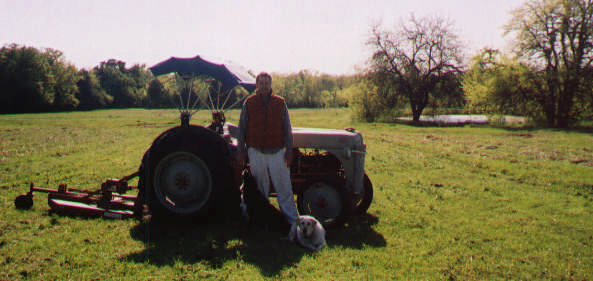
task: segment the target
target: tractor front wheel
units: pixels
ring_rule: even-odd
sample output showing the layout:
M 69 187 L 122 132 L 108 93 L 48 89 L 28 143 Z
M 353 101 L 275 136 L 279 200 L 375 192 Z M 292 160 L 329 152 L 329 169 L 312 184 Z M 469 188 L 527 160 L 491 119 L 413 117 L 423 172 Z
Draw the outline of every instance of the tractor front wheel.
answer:
M 326 177 L 308 180 L 303 190 L 297 194 L 297 203 L 300 215 L 310 215 L 315 217 L 325 226 L 334 226 L 343 224 L 351 209 L 351 202 L 347 192 L 344 189 L 344 182 L 343 178 L 337 177 Z
M 371 182 L 370 179 L 366 173 L 364 174 L 363 185 L 363 190 L 361 194 L 357 197 L 358 199 L 354 201 L 353 213 L 359 215 L 365 214 L 368 209 L 369 208 L 373 198 L 373 187 Z

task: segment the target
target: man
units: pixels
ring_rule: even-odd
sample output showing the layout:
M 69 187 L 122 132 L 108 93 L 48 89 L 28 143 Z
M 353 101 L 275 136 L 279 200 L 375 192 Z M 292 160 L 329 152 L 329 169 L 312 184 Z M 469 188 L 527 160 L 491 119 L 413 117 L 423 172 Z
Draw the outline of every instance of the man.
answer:
M 275 188 L 280 209 L 291 226 L 297 218 L 298 212 L 294 200 L 290 178 L 290 171 L 289 167 L 292 161 L 292 149 L 293 143 L 292 130 L 287 107 L 283 98 L 273 94 L 271 77 L 268 73 L 262 72 L 256 78 L 256 94 L 247 98 L 243 105 L 238 126 L 239 134 L 238 139 L 239 163 L 244 163 L 246 157 L 249 157 L 251 173 L 254 177 L 260 191 L 265 198 L 269 201 L 270 178 Z

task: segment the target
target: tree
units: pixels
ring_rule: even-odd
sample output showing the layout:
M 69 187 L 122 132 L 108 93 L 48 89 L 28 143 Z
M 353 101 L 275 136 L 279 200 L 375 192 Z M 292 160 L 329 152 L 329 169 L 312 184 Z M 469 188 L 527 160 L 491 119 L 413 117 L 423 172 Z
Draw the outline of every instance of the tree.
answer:
M 146 97 L 146 89 L 151 76 L 143 66 L 135 65 L 129 69 L 126 69 L 125 62 L 113 59 L 99 63 L 101 64 L 93 69 L 100 82 L 101 86 L 109 95 L 113 97 L 113 107 L 121 108 L 128 107 L 140 107 L 144 105 L 144 100 Z
M 45 92 L 45 86 L 47 82 L 43 69 L 44 62 L 42 53 L 38 50 L 31 47 L 19 46 L 16 44 L 11 44 L 10 46 L 2 48 L 0 58 L 0 67 L 1 71 L 0 82 L 0 90 L 1 102 L 0 107 L 2 113 L 37 112 L 49 110 L 54 98 L 51 92 Z
M 339 93 L 344 89 L 354 84 L 359 79 L 354 76 L 336 76 L 325 74 L 320 74 L 316 72 L 307 70 L 302 70 L 297 73 L 285 75 L 281 74 L 272 74 L 273 80 L 273 86 L 275 93 L 281 95 L 285 100 L 289 108 L 298 107 L 329 107 L 344 106 L 348 105 L 348 101 Z
M 537 72 L 535 78 L 544 82 L 535 99 L 541 106 L 548 125 L 552 127 L 567 127 L 574 123 L 584 114 L 583 110 L 592 110 L 578 106 L 591 90 L 585 87 L 586 83 L 587 69 L 592 66 L 593 58 L 593 0 L 531 0 L 513 12 L 513 17 L 506 27 L 506 32 L 515 34 L 516 40 L 516 50 L 518 57 L 530 65 Z
M 448 72 L 450 73 L 445 73 L 436 88 L 436 90 L 433 95 L 434 97 L 432 106 L 435 110 L 439 107 L 452 108 L 456 107 L 460 108 L 465 105 L 465 101 L 463 97 L 463 92 L 461 82 L 463 73 L 459 72 Z
M 52 49 L 46 49 L 44 54 L 47 60 L 48 67 L 46 69 L 46 75 L 52 83 L 47 90 L 53 92 L 54 99 L 53 104 L 53 110 L 63 111 L 64 110 L 74 110 L 79 104 L 79 100 L 75 97 L 78 90 L 76 82 L 80 79 L 79 78 L 77 69 L 72 65 L 65 62 L 63 57 L 63 53 L 60 51 Z
M 57 110 L 72 110 L 79 104 L 75 96 L 76 91 L 77 71 L 73 66 L 65 62 L 62 51 L 50 49 L 39 50 L 35 48 L 12 44 L 0 50 L 0 113 L 39 112 Z
M 435 94 L 444 78 L 448 73 L 461 71 L 461 46 L 452 30 L 452 24 L 438 17 L 429 17 L 417 19 L 413 14 L 408 24 L 402 24 L 400 28 L 393 32 L 381 30 L 379 26 L 373 26 L 368 43 L 374 51 L 371 61 L 370 73 L 375 77 L 389 80 L 373 80 L 382 87 L 389 87 L 388 91 L 391 95 L 404 96 L 411 107 L 414 121 L 418 121 L 423 110 L 429 104 L 431 96 Z
M 93 72 L 82 69 L 79 74 L 82 77 L 77 81 L 78 91 L 76 96 L 80 103 L 77 109 L 86 110 L 90 110 L 95 109 L 106 108 L 110 106 L 113 101 L 113 97 L 109 95 L 102 89 L 99 81 Z
M 169 95 L 164 86 L 159 80 L 158 78 L 154 78 L 150 83 L 147 92 L 147 108 L 165 108 L 170 106 L 171 98 L 170 100 Z
M 464 74 L 463 83 L 463 88 L 467 105 L 472 112 L 494 114 L 508 114 L 529 116 L 535 119 L 541 119 L 541 108 L 538 104 L 534 102 L 535 98 L 540 91 L 542 83 L 538 81 L 534 71 L 527 65 L 521 63 L 515 59 L 507 57 L 498 50 L 489 49 L 485 49 L 471 59 L 471 64 L 469 70 Z
M 384 110 L 383 103 L 381 102 L 382 98 L 379 94 L 379 90 L 375 83 L 371 83 L 368 81 L 360 81 L 360 82 L 351 86 L 352 98 L 351 96 L 353 111 L 358 119 L 363 120 L 367 122 L 372 122 L 376 121 Z

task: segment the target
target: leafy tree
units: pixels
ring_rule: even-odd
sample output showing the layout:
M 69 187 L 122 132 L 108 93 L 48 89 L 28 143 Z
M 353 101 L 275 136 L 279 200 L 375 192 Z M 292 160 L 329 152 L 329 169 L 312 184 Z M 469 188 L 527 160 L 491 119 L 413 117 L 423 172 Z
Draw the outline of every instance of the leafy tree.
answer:
M 163 84 L 158 80 L 160 79 L 154 78 L 150 83 L 147 92 L 147 108 L 161 108 L 170 107 L 170 101 L 169 95 Z
M 101 62 L 99 66 L 95 67 L 94 71 L 100 82 L 101 86 L 108 94 L 113 97 L 113 107 L 121 108 L 128 107 L 141 107 L 145 104 L 146 90 L 150 76 L 143 66 L 135 65 L 131 69 L 126 69 L 125 62 L 113 59 L 107 61 Z
M 543 81 L 539 81 L 537 76 L 533 70 L 527 65 L 523 64 L 516 60 L 507 57 L 498 50 L 488 49 L 484 49 L 479 54 L 472 58 L 472 62 L 469 70 L 465 73 L 463 81 L 463 87 L 468 105 L 472 112 L 492 114 L 509 114 L 529 116 L 536 120 L 541 118 L 541 106 L 535 102 L 536 97 L 541 90 L 541 86 Z
M 78 91 L 76 96 L 80 103 L 77 109 L 86 110 L 90 110 L 95 109 L 106 108 L 110 106 L 113 101 L 113 97 L 107 94 L 101 86 L 99 81 L 93 72 L 84 69 L 79 72 L 79 75 L 82 77 L 77 81 Z
M 452 30 L 452 24 L 438 17 L 428 17 L 418 19 L 412 15 L 409 22 L 392 32 L 382 30 L 378 25 L 372 28 L 371 35 L 367 43 L 374 51 L 371 61 L 372 65 L 369 73 L 372 78 L 380 78 L 372 80 L 376 85 L 388 91 L 389 95 L 405 97 L 411 108 L 414 121 L 418 121 L 422 112 L 439 90 L 439 86 L 444 86 L 443 80 L 449 73 L 461 71 L 461 46 Z M 388 106 L 395 106 L 399 98 L 387 98 L 390 102 Z
M 1 74 L 0 78 L 1 100 L 2 113 L 32 112 L 48 110 L 54 98 L 43 90 L 45 81 L 43 73 L 39 66 L 42 65 L 42 54 L 37 49 L 30 47 L 21 47 L 15 44 L 6 47 L 2 47 L 0 61 Z
M 77 84 L 76 84 L 79 78 L 77 69 L 72 65 L 65 62 L 63 58 L 63 54 L 61 51 L 50 49 L 46 49 L 45 54 L 47 61 L 48 67 L 46 75 L 48 75 L 48 80 L 52 81 L 51 85 L 48 85 L 48 91 L 52 91 L 54 96 L 53 110 L 63 111 L 64 110 L 74 110 L 79 105 L 79 101 L 76 97 L 76 93 L 78 92 Z
M 353 111 L 356 117 L 367 122 L 372 122 L 377 121 L 381 118 L 389 115 L 388 113 L 394 109 L 391 107 L 385 106 L 386 99 L 385 88 L 379 86 L 368 78 L 368 75 L 367 78 L 353 85 L 348 89 L 351 93 L 351 99 Z M 390 98 L 396 96 L 391 95 Z
M 132 87 L 136 90 L 136 99 L 140 102 L 140 106 L 144 106 L 147 93 L 147 87 L 152 79 L 153 77 L 152 73 L 147 70 L 146 65 L 135 64 L 131 68 L 127 69 L 126 73 L 133 81 Z
M 75 96 L 76 90 L 77 72 L 73 66 L 65 62 L 62 52 L 51 49 L 46 49 L 42 51 L 32 47 L 20 46 L 15 43 L 1 48 L 0 53 L 0 113 L 39 112 L 57 110 L 71 110 L 79 104 Z
M 576 111 L 583 112 L 579 119 L 584 120 L 593 120 L 593 66 L 589 66 L 591 67 L 586 68 L 584 72 L 583 79 L 584 83 L 582 87 L 583 91 L 580 94 L 579 100 L 582 102 L 576 105 L 582 107 Z
M 533 83 L 538 86 L 538 80 L 543 82 L 535 96 L 535 101 L 541 106 L 548 125 L 552 127 L 567 127 L 574 123 L 590 109 L 584 108 L 578 104 L 586 101 L 587 92 L 591 92 L 586 83 L 587 69 L 591 67 L 593 62 L 593 0 L 530 0 L 520 8 L 514 11 L 512 20 L 506 27 L 507 32 L 515 34 L 517 53 L 518 57 L 527 63 L 536 73 Z
M 453 72 L 449 72 L 444 74 L 438 84 L 434 91 L 433 96 L 431 107 L 435 110 L 439 108 L 460 108 L 464 107 L 465 103 L 464 96 L 461 83 L 462 77 L 462 73 Z
M 320 74 L 316 72 L 307 70 L 302 70 L 294 74 L 272 74 L 273 78 L 273 87 L 275 92 L 283 97 L 289 107 L 325 107 L 348 106 L 348 101 L 342 91 L 357 82 L 359 78 L 355 76 L 338 76 L 326 74 Z

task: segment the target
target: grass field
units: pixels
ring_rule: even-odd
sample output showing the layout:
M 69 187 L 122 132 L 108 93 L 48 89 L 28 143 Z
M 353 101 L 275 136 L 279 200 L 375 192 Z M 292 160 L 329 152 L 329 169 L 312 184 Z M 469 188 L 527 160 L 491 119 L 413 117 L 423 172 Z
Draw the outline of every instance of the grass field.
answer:
M 318 253 L 312 253 L 282 239 L 282 235 L 223 225 L 186 225 L 157 229 L 149 224 L 133 220 L 86 219 L 49 213 L 45 194 L 36 194 L 34 208 L 27 211 L 15 210 L 13 201 L 17 195 L 26 192 L 31 181 L 38 186 L 56 188 L 60 182 L 72 187 L 95 189 L 106 179 L 121 177 L 136 170 L 145 151 L 159 133 L 177 124 L 178 112 L 171 110 L 115 110 L 67 113 L 12 115 L 0 115 L 0 280 L 257 280 L 262 279 L 295 280 L 593 280 L 593 135 L 589 132 L 508 129 L 485 127 L 416 127 L 402 124 L 358 123 L 352 121 L 347 110 L 300 110 L 290 110 L 294 127 L 356 128 L 364 134 L 368 149 L 366 168 L 375 188 L 374 200 L 367 215 L 351 218 L 344 227 L 328 229 L 328 247 Z M 192 123 L 205 124 L 210 114 L 204 111 L 197 114 Z M 226 119 L 237 124 L 239 111 L 231 111 Z

